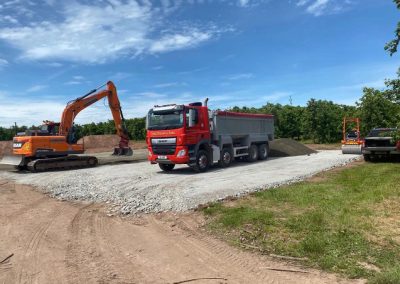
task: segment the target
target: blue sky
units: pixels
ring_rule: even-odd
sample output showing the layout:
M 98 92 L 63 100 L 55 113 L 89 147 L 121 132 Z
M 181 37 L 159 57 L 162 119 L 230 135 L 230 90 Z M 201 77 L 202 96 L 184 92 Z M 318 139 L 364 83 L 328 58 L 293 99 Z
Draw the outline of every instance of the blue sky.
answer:
M 382 88 L 384 79 L 394 77 L 400 61 L 397 55 L 391 57 L 383 49 L 385 43 L 393 38 L 399 14 L 391 0 L 190 0 L 97 0 L 75 0 L 71 1 L 51 0 L 0 0 L 0 126 L 10 126 L 15 121 L 19 124 L 38 124 L 45 119 L 58 120 L 67 102 L 112 79 L 117 87 L 126 117 L 142 117 L 154 104 L 173 103 L 188 103 L 210 97 L 210 106 L 214 108 L 228 108 L 236 105 L 260 107 L 268 102 L 285 104 L 292 100 L 293 105 L 305 105 L 310 98 L 327 99 L 339 103 L 352 104 L 360 98 L 363 86 Z M 112 119 L 105 102 L 98 102 L 95 106 L 84 111 L 76 118 L 77 124 Z

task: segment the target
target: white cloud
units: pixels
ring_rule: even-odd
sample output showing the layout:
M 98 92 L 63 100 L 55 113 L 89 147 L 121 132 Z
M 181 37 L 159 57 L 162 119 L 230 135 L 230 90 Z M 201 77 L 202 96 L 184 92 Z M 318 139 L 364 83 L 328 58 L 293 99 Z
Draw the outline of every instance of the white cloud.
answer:
M 31 93 L 40 91 L 45 89 L 49 86 L 43 85 L 35 85 L 31 87 L 26 90 L 27 93 Z
M 250 0 L 239 0 L 238 3 L 239 6 L 242 7 L 247 7 L 249 4 Z
M 19 22 L 16 18 L 9 15 L 4 15 L 6 16 L 0 16 L 0 22 L 4 22 L 14 24 L 18 24 Z
M 45 64 L 50 67 L 58 67 L 56 68 L 61 67 L 64 65 L 62 63 L 56 62 L 52 62 Z
M 1 70 L 9 64 L 9 62 L 7 60 L 0 58 L 0 70 Z
M 0 126 L 8 127 L 16 122 L 19 125 L 37 125 L 41 124 L 42 120 L 48 119 L 50 120 L 59 121 L 61 116 L 62 111 L 66 105 L 49 101 L 44 101 L 40 99 L 35 100 L 35 99 L 30 100 L 24 99 L 24 105 L 14 100 L 9 100 L 7 104 L 0 104 Z
M 82 81 L 69 81 L 63 84 L 67 85 L 78 85 L 82 84 Z
M 236 80 L 249 79 L 253 77 L 254 75 L 251 73 L 243 73 L 241 74 L 237 74 L 231 75 L 226 77 L 226 79 L 231 80 Z
M 149 48 L 149 53 L 160 53 L 192 47 L 197 46 L 197 45 L 210 39 L 214 36 L 214 32 L 212 30 L 206 31 L 202 31 L 195 28 L 180 34 L 172 34 L 166 35 L 159 39 L 153 42 Z
M 309 0 L 299 0 L 296 5 L 299 6 L 303 6 L 309 3 L 311 1 Z
M 181 86 L 185 86 L 186 84 L 187 83 L 171 82 L 170 83 L 166 83 L 158 84 L 153 87 L 158 88 L 165 88 L 172 87 Z
M 299 7 L 304 7 L 307 13 L 311 14 L 317 17 L 320 16 L 329 14 L 333 14 L 345 11 L 352 5 L 353 5 L 353 0 L 298 0 L 296 4 Z
M 21 51 L 21 58 L 32 60 L 57 60 L 92 63 L 102 63 L 119 58 L 136 56 L 143 54 L 156 54 L 194 47 L 214 38 L 223 32 L 232 31 L 227 29 L 219 29 L 213 26 L 194 26 L 190 24 L 178 25 L 168 29 L 168 18 L 171 13 L 162 8 L 153 7 L 149 1 L 140 1 L 132 0 L 122 1 L 115 0 L 91 4 L 85 4 L 77 2 L 69 2 L 53 12 L 61 14 L 55 17 L 61 21 L 48 18 L 44 20 L 32 22 L 23 26 L 7 27 L 0 28 L 0 39 L 8 43 Z M 165 2 L 166 7 L 171 5 Z M 165 32 L 160 32 L 161 28 Z
M 321 15 L 325 12 L 330 1 L 331 0 L 317 0 L 306 8 L 307 12 L 312 14 L 316 16 L 320 16 Z

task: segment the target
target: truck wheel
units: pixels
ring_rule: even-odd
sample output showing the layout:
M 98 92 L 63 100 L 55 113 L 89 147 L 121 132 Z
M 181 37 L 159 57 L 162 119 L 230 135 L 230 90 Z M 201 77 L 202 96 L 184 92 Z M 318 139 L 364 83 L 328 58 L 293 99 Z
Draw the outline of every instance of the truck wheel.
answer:
M 246 161 L 249 162 L 255 162 L 258 158 L 258 149 L 256 145 L 252 144 L 249 148 L 249 154 L 246 158 Z
M 364 161 L 368 161 L 366 162 L 371 161 L 370 155 L 369 154 L 365 154 L 363 155 Z
M 258 146 L 258 159 L 261 160 L 266 160 L 268 157 L 268 148 L 266 144 L 262 144 Z
M 232 161 L 233 157 L 232 153 L 231 153 L 230 149 L 225 148 L 222 150 L 221 157 L 219 163 L 220 166 L 223 167 L 229 167 Z
M 207 152 L 203 150 L 199 150 L 196 159 L 196 165 L 192 167 L 194 171 L 199 172 L 205 172 L 208 170 L 209 166 L 209 158 Z
M 164 164 L 160 163 L 158 164 L 161 169 L 166 172 L 172 171 L 174 169 L 175 165 L 176 164 Z

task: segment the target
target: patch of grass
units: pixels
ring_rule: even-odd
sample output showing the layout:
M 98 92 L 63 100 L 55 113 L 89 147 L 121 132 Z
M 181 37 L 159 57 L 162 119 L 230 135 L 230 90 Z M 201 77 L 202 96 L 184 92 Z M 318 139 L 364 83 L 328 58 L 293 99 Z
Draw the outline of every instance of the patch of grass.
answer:
M 396 284 L 400 283 L 400 266 L 397 266 L 389 270 L 378 274 L 372 278 L 369 282 L 372 284 Z
M 229 241 L 244 247 L 256 248 L 263 253 L 306 258 L 305 264 L 345 275 L 352 278 L 366 277 L 373 283 L 400 283 L 399 276 L 400 244 L 397 228 L 392 220 L 399 220 L 400 214 L 400 192 L 400 164 L 382 163 L 378 164 L 365 164 L 321 174 L 322 178 L 253 194 L 248 197 L 225 203 L 215 203 L 204 209 L 204 213 L 209 217 L 209 229 Z

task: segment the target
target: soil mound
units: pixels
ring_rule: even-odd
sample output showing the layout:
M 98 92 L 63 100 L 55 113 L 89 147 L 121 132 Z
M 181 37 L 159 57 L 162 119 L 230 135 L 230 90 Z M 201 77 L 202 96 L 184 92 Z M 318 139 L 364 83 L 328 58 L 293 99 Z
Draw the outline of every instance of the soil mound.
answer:
M 2 157 L 6 155 L 11 155 L 12 153 L 12 141 L 0 141 L 0 157 Z
M 303 155 L 308 155 L 314 153 L 316 153 L 316 151 L 309 148 L 303 144 L 291 139 L 283 138 L 281 139 L 277 139 L 271 142 L 270 143 L 270 156 L 273 157 L 298 156 Z
M 78 140 L 77 144 L 84 144 L 86 153 L 113 152 L 114 147 L 118 146 L 120 139 L 117 135 L 89 135 L 91 136 L 86 136 Z M 145 141 L 130 141 L 129 146 L 133 149 L 143 149 L 147 147 Z

